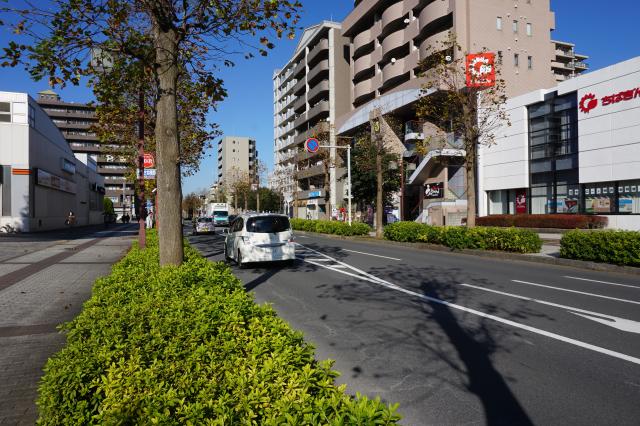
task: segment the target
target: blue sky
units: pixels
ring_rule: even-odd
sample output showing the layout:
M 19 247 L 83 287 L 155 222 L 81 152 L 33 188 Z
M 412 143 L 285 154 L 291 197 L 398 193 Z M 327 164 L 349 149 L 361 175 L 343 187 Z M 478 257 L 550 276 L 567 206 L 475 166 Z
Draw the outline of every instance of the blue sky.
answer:
M 272 166 L 273 120 L 273 104 L 272 77 L 274 69 L 281 67 L 290 57 L 298 41 L 284 40 L 276 41 L 276 47 L 269 56 L 246 60 L 241 57 L 232 58 L 236 63 L 236 67 L 221 70 L 220 77 L 224 79 L 230 97 L 218 106 L 218 111 L 209 114 L 209 119 L 219 124 L 223 132 L 228 135 L 250 136 L 256 139 L 260 158 L 270 167 Z M 552 38 L 576 43 L 576 52 L 590 56 L 589 63 L 591 69 L 598 69 L 614 63 L 640 55 L 637 28 L 637 17 L 640 13 L 640 3 L 636 0 L 621 0 L 609 2 L 610 7 L 603 7 L 603 2 L 596 0 L 552 0 L 552 9 L 556 14 L 556 29 L 552 34 Z M 304 10 L 301 26 L 305 27 L 323 20 L 341 21 L 352 8 L 353 0 L 303 0 Z M 0 68 L 0 91 L 27 92 L 35 97 L 36 93 L 47 88 L 46 82 L 38 83 L 31 81 L 27 73 L 20 69 Z M 183 181 L 184 194 L 207 187 L 215 180 L 216 170 L 215 150 L 211 150 L 203 160 L 198 174 Z M 93 96 L 89 87 L 69 87 L 60 92 L 65 100 L 79 102 L 92 100 Z M 5 28 L 0 28 L 0 46 L 4 47 L 11 36 Z

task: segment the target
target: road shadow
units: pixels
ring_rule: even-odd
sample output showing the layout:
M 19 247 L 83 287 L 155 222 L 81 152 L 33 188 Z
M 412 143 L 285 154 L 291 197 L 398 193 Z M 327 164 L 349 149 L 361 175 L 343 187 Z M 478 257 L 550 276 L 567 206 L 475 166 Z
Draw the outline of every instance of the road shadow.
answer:
M 375 331 L 375 345 L 358 339 L 352 343 L 343 341 L 340 350 L 348 350 L 364 354 L 364 362 L 351 368 L 354 377 L 367 375 L 376 380 L 385 379 L 397 388 L 404 386 L 411 389 L 409 406 L 419 407 L 429 400 L 438 398 L 449 387 L 463 393 L 475 395 L 483 410 L 485 425 L 533 425 L 531 419 L 510 387 L 517 379 L 497 369 L 493 357 L 511 354 L 526 343 L 517 330 L 501 326 L 492 320 L 456 309 L 439 301 L 457 304 L 515 321 L 546 316 L 530 309 L 524 301 L 507 304 L 478 295 L 459 285 L 464 282 L 488 286 L 488 281 L 471 277 L 468 272 L 458 268 L 440 268 L 436 266 L 417 267 L 406 264 L 368 268 L 368 273 L 431 299 L 421 299 L 371 283 L 355 279 L 344 280 L 339 284 L 323 284 L 319 296 L 350 304 L 348 320 L 351 335 Z M 391 377 L 386 367 L 399 361 L 393 357 L 419 359 L 420 369 L 404 368 L 393 374 L 404 377 L 396 383 L 399 377 Z M 322 247 L 322 252 L 338 259 L 346 260 L 338 247 Z M 331 312 L 320 317 L 320 321 L 331 321 Z M 462 423 L 470 418 L 455 418 Z

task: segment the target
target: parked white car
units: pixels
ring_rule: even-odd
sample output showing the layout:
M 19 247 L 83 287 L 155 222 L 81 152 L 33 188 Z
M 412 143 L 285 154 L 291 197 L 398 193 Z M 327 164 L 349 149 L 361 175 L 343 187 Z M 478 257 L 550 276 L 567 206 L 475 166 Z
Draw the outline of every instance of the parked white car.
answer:
M 193 235 L 204 233 L 210 233 L 215 232 L 215 223 L 211 217 L 200 217 L 193 220 Z
M 289 219 L 286 215 L 268 214 L 260 214 L 255 213 L 239 215 L 230 225 L 225 241 L 225 260 L 233 259 L 241 269 L 248 263 L 255 262 L 287 261 L 291 263 L 295 260 L 295 245 Z

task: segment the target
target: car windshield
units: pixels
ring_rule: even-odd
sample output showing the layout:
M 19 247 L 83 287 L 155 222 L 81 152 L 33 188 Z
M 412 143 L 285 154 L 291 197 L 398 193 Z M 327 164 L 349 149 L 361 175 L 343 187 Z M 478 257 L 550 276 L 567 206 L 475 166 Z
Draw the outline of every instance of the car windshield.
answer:
M 247 220 L 246 229 L 248 232 L 259 233 L 277 233 L 286 231 L 290 229 L 290 226 L 288 218 L 284 216 L 259 216 L 250 218 Z
M 212 222 L 212 219 L 208 217 L 202 217 L 204 218 L 199 218 L 198 221 L 200 223 L 208 223 Z
M 214 211 L 214 216 L 219 217 L 224 217 L 228 216 L 228 212 L 224 211 Z

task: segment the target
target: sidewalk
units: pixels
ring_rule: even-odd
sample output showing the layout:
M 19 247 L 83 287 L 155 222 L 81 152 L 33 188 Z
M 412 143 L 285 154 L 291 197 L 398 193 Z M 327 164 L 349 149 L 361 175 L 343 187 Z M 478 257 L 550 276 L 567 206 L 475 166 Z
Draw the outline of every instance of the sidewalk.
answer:
M 57 332 L 58 325 L 74 318 L 80 311 L 84 302 L 90 297 L 93 284 L 98 277 L 108 274 L 112 265 L 126 253 L 137 233 L 135 226 L 123 225 L 96 232 L 78 232 L 70 234 L 68 238 L 55 240 L 46 237 L 39 239 L 33 234 L 27 237 L 0 239 L 0 384 L 0 425 L 33 425 L 37 417 L 35 402 L 38 382 L 42 374 L 42 368 L 49 357 L 63 347 L 65 340 L 64 335 Z

